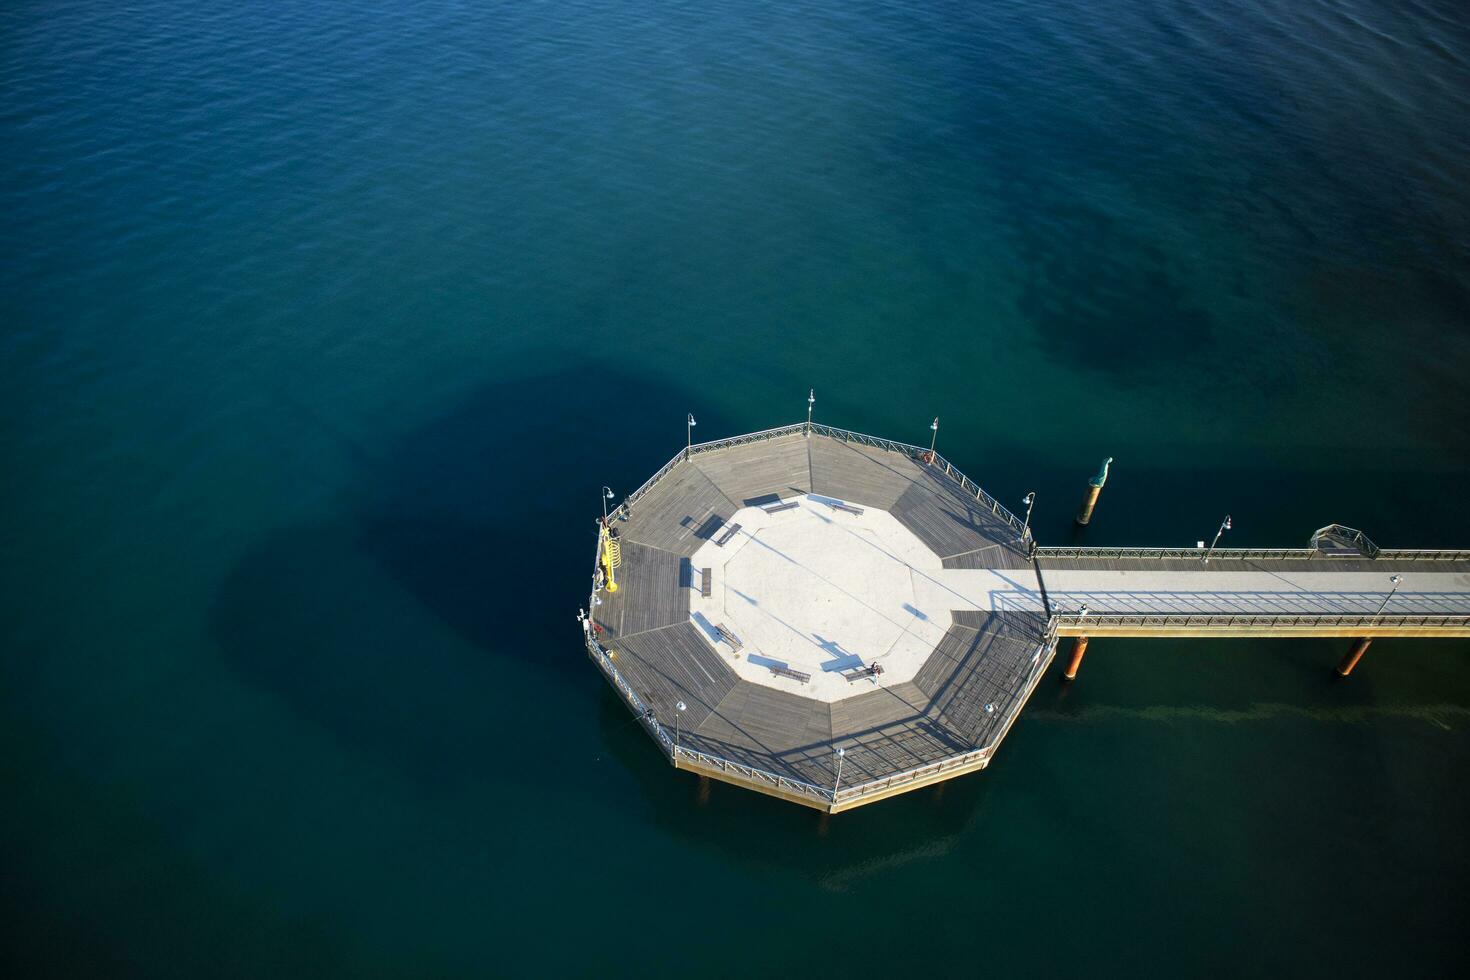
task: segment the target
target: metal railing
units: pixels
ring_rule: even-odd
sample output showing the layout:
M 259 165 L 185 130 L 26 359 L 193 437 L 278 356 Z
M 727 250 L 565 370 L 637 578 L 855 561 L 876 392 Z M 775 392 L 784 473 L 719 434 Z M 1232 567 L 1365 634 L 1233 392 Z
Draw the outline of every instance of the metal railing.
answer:
M 718 770 L 722 773 L 759 786 L 767 786 L 776 790 L 810 798 L 828 806 L 834 802 L 834 793 L 832 789 L 787 777 L 754 767 L 688 748 L 679 745 L 670 759 L 677 765 L 677 759 L 684 759 L 706 768 Z
M 959 755 L 835 790 L 676 744 L 675 739 L 612 662 L 611 653 L 599 643 L 589 625 L 585 631 L 585 645 L 592 660 L 600 667 L 636 717 L 675 766 L 681 758 L 701 768 L 716 770 L 734 780 L 807 798 L 829 809 L 838 804 L 847 804 L 946 772 L 988 763 L 996 747 L 1011 727 L 1050 663 L 1056 644 L 1056 627 L 1050 624 L 1032 659 L 1032 670 L 1023 689 L 1013 703 L 998 732 L 987 745 Z
M 1053 628 L 1062 627 L 1069 629 L 1099 628 L 1172 629 L 1188 628 L 1285 629 L 1405 629 L 1470 630 L 1470 614 L 1398 614 L 1376 615 L 1364 613 L 1342 614 L 1224 614 L 1159 613 L 1119 614 L 1089 612 L 1085 615 L 1078 613 L 1059 613 L 1052 617 Z
M 1239 549 L 1216 548 L 1210 554 L 1211 562 L 1237 560 L 1312 560 L 1327 563 L 1346 561 L 1470 561 L 1470 550 L 1452 550 L 1381 549 L 1373 560 L 1361 555 L 1328 555 L 1311 548 Z M 1200 560 L 1206 552 L 1199 548 L 1094 547 L 1042 546 L 1035 549 L 1034 556 L 1038 559 L 1076 559 L 1109 560 L 1137 559 L 1152 560 Z
M 1056 626 L 1050 623 L 1032 658 L 1032 669 L 1019 695 L 1014 701 L 995 736 L 984 746 L 963 754 L 851 786 L 838 792 L 834 802 L 847 803 L 881 793 L 902 785 L 926 779 L 944 772 L 978 765 L 982 768 L 988 764 L 1000 742 L 1004 739 L 1051 663 L 1057 641 Z
M 958 484 L 962 492 L 972 495 L 981 503 L 990 509 L 992 514 L 1009 525 L 1020 537 L 1030 538 L 1030 529 L 1018 518 L 940 454 L 921 447 L 833 427 L 813 423 L 812 432 L 830 437 L 902 454 L 931 467 L 937 472 L 942 468 L 943 472 Z
M 674 456 L 619 505 L 616 512 L 626 515 L 636 501 L 649 491 L 682 460 L 707 453 L 782 437 L 810 433 L 900 454 L 943 472 L 958 484 L 961 492 L 972 496 L 996 517 L 1006 523 L 1021 537 L 1029 539 L 1031 535 L 1029 527 L 944 457 L 921 447 L 821 424 L 803 422 L 693 445 Z

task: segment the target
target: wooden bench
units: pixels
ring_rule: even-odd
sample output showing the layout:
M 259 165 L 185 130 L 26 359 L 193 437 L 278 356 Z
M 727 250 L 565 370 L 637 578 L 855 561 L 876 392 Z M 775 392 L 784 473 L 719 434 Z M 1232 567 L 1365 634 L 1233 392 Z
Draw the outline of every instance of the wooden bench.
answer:
M 833 503 L 829 505 L 834 509 L 842 511 L 855 515 L 862 515 L 865 511 L 861 508 L 844 503 Z
M 716 539 L 715 544 L 722 547 L 726 544 L 738 533 L 741 528 L 740 524 L 736 523 L 731 525 Z
M 879 675 L 883 673 L 883 666 L 875 662 L 869 666 L 851 670 L 843 673 L 845 679 L 851 682 Z
M 701 596 L 706 598 L 711 596 L 712 592 L 712 568 L 703 568 L 701 571 Z
M 810 674 L 798 671 L 785 666 L 768 665 L 773 675 L 786 677 L 797 680 L 802 683 L 806 683 L 810 681 Z
M 788 501 L 761 508 L 768 514 L 772 514 L 791 509 L 797 508 L 800 504 L 796 501 Z
M 743 648 L 743 644 L 727 627 L 722 624 L 717 624 L 715 628 L 720 638 L 730 645 L 736 652 Z

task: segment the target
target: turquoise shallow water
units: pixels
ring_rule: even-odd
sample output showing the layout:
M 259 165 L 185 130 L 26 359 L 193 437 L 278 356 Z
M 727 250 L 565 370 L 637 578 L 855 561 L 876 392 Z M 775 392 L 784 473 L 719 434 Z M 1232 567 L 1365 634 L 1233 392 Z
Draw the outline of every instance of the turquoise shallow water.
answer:
M 1348 684 L 1331 681 L 1341 642 L 1096 641 L 1072 689 L 1048 677 L 988 772 L 830 820 L 671 772 L 580 652 L 574 613 L 584 598 L 598 485 L 629 491 L 677 449 L 686 410 L 707 438 L 798 420 L 814 385 L 818 420 L 919 442 L 936 414 L 942 451 L 1007 503 L 1034 489 L 1041 541 L 1189 545 L 1231 512 L 1234 545 L 1298 545 L 1329 520 L 1363 527 L 1384 546 L 1470 546 L 1461 503 L 1470 470 L 1470 26 L 1456 2 L 882 2 L 189 4 L 11 3 L 0 14 L 0 243 L 0 956 L 15 976 L 743 974 L 759 969 L 1136 974 L 1449 972 L 1470 903 L 1470 645 L 1380 640 Z M 1079 536 L 1069 522 L 1083 480 L 1105 454 L 1118 458 L 1092 527 Z

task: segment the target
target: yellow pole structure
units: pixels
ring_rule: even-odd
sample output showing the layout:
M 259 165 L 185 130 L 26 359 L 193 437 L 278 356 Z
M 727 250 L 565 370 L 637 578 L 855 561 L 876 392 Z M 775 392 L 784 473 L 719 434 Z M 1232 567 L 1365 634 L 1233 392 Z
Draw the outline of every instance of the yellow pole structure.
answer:
M 610 535 L 607 526 L 603 525 L 600 531 L 600 540 L 603 566 L 606 573 L 606 590 L 610 593 L 615 593 L 618 589 L 613 570 L 620 564 L 620 548 L 618 544 Z

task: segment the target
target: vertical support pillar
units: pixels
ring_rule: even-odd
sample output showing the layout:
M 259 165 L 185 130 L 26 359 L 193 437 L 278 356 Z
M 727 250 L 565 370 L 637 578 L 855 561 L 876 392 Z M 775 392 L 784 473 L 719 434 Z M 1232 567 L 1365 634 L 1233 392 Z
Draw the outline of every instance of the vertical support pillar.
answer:
M 1345 677 L 1349 675 L 1359 662 L 1372 642 L 1372 637 L 1364 637 L 1357 640 L 1349 652 L 1337 667 L 1336 672 L 1341 676 Z
M 1071 657 L 1064 672 L 1064 680 L 1069 681 L 1074 679 L 1079 669 L 1085 653 L 1089 640 L 1088 636 L 1077 636 L 1074 641 Z
M 1100 495 L 1102 487 L 1090 484 L 1086 488 L 1079 511 L 1076 518 L 1076 524 L 1087 525 L 1091 518 L 1096 503 Z
M 1105 484 L 1113 458 L 1108 456 L 1103 462 L 1097 475 L 1089 479 L 1079 511 L 1075 519 L 1077 524 L 1085 526 L 1089 523 L 1102 488 Z

